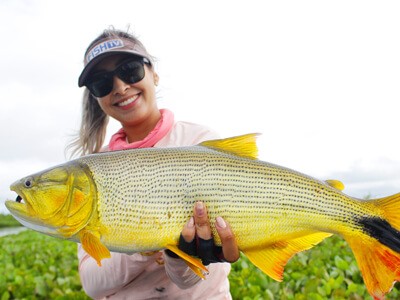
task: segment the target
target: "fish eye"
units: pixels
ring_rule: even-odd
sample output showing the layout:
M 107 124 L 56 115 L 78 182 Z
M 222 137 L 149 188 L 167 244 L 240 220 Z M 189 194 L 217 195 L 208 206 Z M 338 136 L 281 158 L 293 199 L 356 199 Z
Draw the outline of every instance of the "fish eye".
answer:
M 25 178 L 24 185 L 26 188 L 31 188 L 33 183 L 33 182 L 32 178 L 27 178 L 26 180 Z

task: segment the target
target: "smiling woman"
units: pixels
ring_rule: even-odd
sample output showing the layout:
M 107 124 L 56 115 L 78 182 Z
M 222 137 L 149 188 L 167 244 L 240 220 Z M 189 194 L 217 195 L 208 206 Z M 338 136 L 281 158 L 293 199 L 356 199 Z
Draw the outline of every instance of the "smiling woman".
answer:
M 174 115 L 170 110 L 158 108 L 156 93 L 159 77 L 155 70 L 153 58 L 138 39 L 131 34 L 111 28 L 95 39 L 88 47 L 84 59 L 84 67 L 78 81 L 80 87 L 85 87 L 80 135 L 72 145 L 76 153 L 83 154 L 141 148 L 153 148 L 195 145 L 205 140 L 218 137 L 213 131 L 201 125 L 174 120 Z M 79 246 L 78 255 L 80 262 L 80 272 L 82 283 L 87 293 L 93 297 L 128 297 L 148 298 L 169 297 L 173 298 L 200 297 L 215 297 L 230 299 L 228 276 L 231 267 L 227 262 L 234 262 L 240 257 L 235 239 L 228 223 L 219 216 L 214 219 L 219 237 L 224 242 L 221 247 L 215 247 L 206 208 L 202 202 L 196 204 L 191 202 L 192 213 L 179 228 L 182 233 L 182 240 L 178 235 L 174 237 L 176 252 L 164 251 L 164 247 L 153 249 L 158 251 L 147 254 L 134 253 L 132 256 L 124 253 L 109 252 L 103 245 L 100 257 L 109 257 L 102 262 L 99 256 L 94 255 L 93 246 L 106 239 L 107 232 L 100 232 L 100 235 L 81 230 L 78 234 L 83 246 Z M 208 280 L 203 281 L 191 269 L 180 257 L 187 256 L 185 243 L 194 245 L 195 249 L 199 248 L 197 256 L 211 264 L 207 276 Z M 108 145 L 104 146 L 106 128 L 110 117 L 118 122 L 122 128 L 112 136 Z M 150 222 L 153 229 L 161 232 L 155 236 L 164 234 L 165 230 L 158 228 L 158 222 Z M 136 220 L 132 215 L 127 221 L 129 228 Z M 128 244 L 136 243 L 140 238 L 131 236 Z M 118 198 L 114 200 L 106 205 L 113 208 L 118 202 Z M 125 211 L 120 211 L 114 217 L 122 217 Z M 131 164 L 127 159 L 124 164 Z M 116 191 L 120 195 L 124 192 Z

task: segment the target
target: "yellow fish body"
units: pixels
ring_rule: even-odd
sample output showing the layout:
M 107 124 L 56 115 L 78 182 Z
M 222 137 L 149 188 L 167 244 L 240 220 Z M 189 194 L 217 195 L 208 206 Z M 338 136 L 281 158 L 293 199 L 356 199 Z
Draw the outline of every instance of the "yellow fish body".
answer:
M 282 280 L 284 266 L 294 254 L 312 247 L 332 234 L 338 234 L 345 238 L 354 252 L 368 290 L 377 299 L 382 299 L 400 277 L 400 194 L 380 199 L 365 201 L 350 197 L 341 192 L 342 184 L 337 181 L 320 181 L 292 170 L 265 162 L 257 160 L 256 135 L 250 134 L 228 139 L 209 141 L 191 147 L 139 149 L 104 153 L 86 156 L 22 179 L 10 187 L 19 195 L 16 202 L 7 200 L 6 206 L 19 221 L 26 226 L 50 235 L 81 242 L 85 250 L 101 265 L 101 260 L 110 256 L 109 250 L 128 253 L 159 250 L 167 248 L 182 257 L 195 272 L 201 275 L 200 270 L 206 270 L 199 260 L 188 256 L 177 248 L 178 238 L 183 226 L 191 216 L 194 203 L 200 200 L 206 204 L 210 219 L 221 216 L 229 222 L 235 235 L 240 250 L 259 268 L 276 280 Z M 216 244 L 220 244 L 216 230 L 212 228 Z

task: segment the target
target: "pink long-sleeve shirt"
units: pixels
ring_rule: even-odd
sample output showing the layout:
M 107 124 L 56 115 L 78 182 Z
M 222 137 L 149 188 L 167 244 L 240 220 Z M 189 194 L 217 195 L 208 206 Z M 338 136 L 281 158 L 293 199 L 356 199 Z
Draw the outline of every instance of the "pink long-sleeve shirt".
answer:
M 131 255 L 112 252 L 111 258 L 102 260 L 102 267 L 98 266 L 95 260 L 88 255 L 79 243 L 78 248 L 79 270 L 82 285 L 86 293 L 91 297 L 95 299 L 186 299 L 231 299 L 229 288 L 229 282 L 227 277 L 230 271 L 230 263 L 217 263 L 208 265 L 209 273 L 203 281 L 190 270 L 183 260 L 169 257 L 163 250 L 148 256 L 137 253 Z M 195 145 L 205 140 L 218 138 L 217 134 L 205 127 L 196 124 L 185 122 L 176 122 L 168 134 L 156 143 L 154 147 L 170 147 Z

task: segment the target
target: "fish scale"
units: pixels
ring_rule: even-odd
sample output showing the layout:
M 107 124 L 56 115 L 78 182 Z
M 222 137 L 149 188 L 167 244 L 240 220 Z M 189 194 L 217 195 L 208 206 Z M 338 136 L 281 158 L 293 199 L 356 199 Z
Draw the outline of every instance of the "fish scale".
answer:
M 187 147 L 139 149 L 104 153 L 82 157 L 67 163 L 21 179 L 12 185 L 11 189 L 18 193 L 16 202 L 6 201 L 7 208 L 23 224 L 38 231 L 54 236 L 81 242 L 84 250 L 100 264 L 102 260 L 110 257 L 110 251 L 130 253 L 168 249 L 183 259 L 194 272 L 200 276 L 206 269 L 199 260 L 184 253 L 177 246 L 181 230 L 193 214 L 193 209 L 195 201 L 202 201 L 206 204 L 215 243 L 222 245 L 212 220 L 221 215 L 232 228 L 239 249 L 259 268 L 271 277 L 280 281 L 283 277 L 283 269 L 288 260 L 297 253 L 311 248 L 332 234 L 338 234 L 344 237 L 353 251 L 369 293 L 376 299 L 383 299 L 395 282 L 400 280 L 400 194 L 366 201 L 350 197 L 342 192 L 343 184 L 337 181 L 321 181 L 287 168 L 256 160 L 255 133 L 231 138 L 204 142 L 196 146 Z

